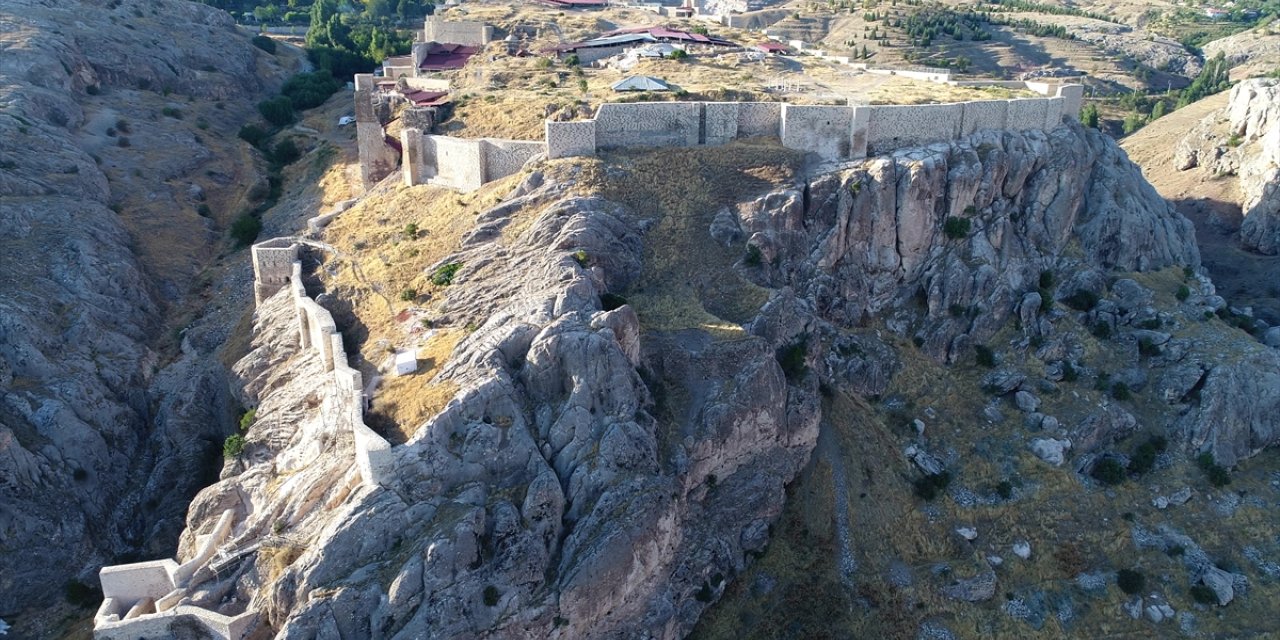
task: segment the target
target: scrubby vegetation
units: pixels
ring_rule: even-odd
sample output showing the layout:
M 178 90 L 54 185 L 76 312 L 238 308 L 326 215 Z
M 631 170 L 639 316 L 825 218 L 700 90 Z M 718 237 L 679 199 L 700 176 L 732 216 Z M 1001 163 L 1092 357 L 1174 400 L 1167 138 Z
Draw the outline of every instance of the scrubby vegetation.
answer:
M 1134 595 L 1140 593 L 1145 589 L 1146 581 L 1146 577 L 1142 572 L 1135 569 L 1122 569 L 1117 572 L 1116 580 L 1119 587 L 1125 594 Z

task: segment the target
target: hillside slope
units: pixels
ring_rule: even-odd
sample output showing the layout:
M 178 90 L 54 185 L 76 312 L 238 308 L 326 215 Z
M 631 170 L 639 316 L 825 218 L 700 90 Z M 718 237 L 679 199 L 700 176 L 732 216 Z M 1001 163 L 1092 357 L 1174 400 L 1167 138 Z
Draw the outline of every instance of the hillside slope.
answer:
M 996 133 L 854 163 L 837 173 L 807 176 L 796 154 L 770 143 L 634 152 L 552 162 L 461 197 L 437 187 L 383 184 L 330 226 L 307 287 L 334 312 L 357 363 L 406 347 L 439 355 L 426 372 L 399 379 L 422 395 L 447 389 L 450 397 L 425 413 L 392 411 L 403 434 L 385 487 L 360 486 L 351 462 L 351 438 L 321 429 L 329 387 L 316 384 L 314 355 L 293 345 L 289 300 L 280 295 L 259 307 L 254 350 L 235 366 L 260 416 L 236 465 L 192 503 L 183 554 L 226 508 L 236 513 L 229 568 L 191 589 L 255 608 L 278 637 L 684 637 L 715 600 L 706 634 L 833 635 L 848 619 L 818 612 L 849 601 L 881 603 L 905 626 L 859 615 L 853 629 L 914 631 L 933 617 L 992 620 L 990 601 L 1000 581 L 1023 599 L 1047 597 L 1034 586 L 1043 566 L 1000 565 L 975 551 L 1026 536 L 1048 558 L 1053 533 L 1041 524 L 1082 492 L 1101 513 L 1115 508 L 1087 477 L 1141 431 L 1170 441 L 1160 468 L 1187 469 L 1187 453 L 1205 450 L 1227 464 L 1242 463 L 1276 441 L 1280 388 L 1268 376 L 1280 362 L 1275 352 L 1202 315 L 1212 306 L 1213 283 L 1192 275 L 1200 262 L 1191 225 L 1159 198 L 1112 141 L 1072 123 L 1049 135 Z M 1183 585 L 1226 574 L 1196 546 L 1183 572 L 1161 581 L 1162 598 L 1189 607 Z M 1078 570 L 1105 574 L 1125 559 L 1120 546 L 1082 537 Z M 913 504 L 909 491 L 946 468 L 955 482 L 944 506 Z M 936 531 L 982 517 L 980 547 L 952 544 Z M 943 581 L 924 564 L 940 562 L 977 583 Z M 907 563 L 905 582 L 882 582 L 895 559 Z M 771 598 L 772 582 L 788 600 L 762 608 L 743 598 Z M 858 491 L 882 510 L 870 520 L 852 499 Z M 1058 451 L 1056 463 L 1032 455 L 1032 440 Z M 1015 479 L 1003 498 L 986 498 L 997 478 Z M 1184 302 L 1172 299 L 1174 281 L 1192 289 Z M 449 263 L 459 265 L 446 280 L 431 277 Z M 1263 594 L 1236 608 L 1266 608 Z M 1105 628 L 1110 618 L 1099 614 L 1085 628 Z
M 9 620 L 28 610 L 55 621 L 62 596 L 84 601 L 84 584 L 96 585 L 96 568 L 125 556 L 167 554 L 176 542 L 188 497 L 217 474 L 220 443 L 236 413 L 221 365 L 212 355 L 230 327 L 182 332 L 212 291 L 202 272 L 226 245 L 225 226 L 267 186 L 263 170 L 234 132 L 253 114 L 253 102 L 277 88 L 296 59 L 260 52 L 224 13 L 182 1 L 50 2 L 15 0 L 0 6 L 0 165 L 0 455 L 0 612 Z M 37 636 L 52 633 L 18 619 L 15 634 Z M 245 302 L 242 294 L 227 300 L 231 325 Z

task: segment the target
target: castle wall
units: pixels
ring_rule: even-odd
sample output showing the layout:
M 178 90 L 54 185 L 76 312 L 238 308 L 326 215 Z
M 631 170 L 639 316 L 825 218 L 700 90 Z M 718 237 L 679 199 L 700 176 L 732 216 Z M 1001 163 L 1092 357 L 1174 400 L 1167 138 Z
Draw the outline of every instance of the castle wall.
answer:
M 438 16 L 428 16 L 424 23 L 423 42 L 432 42 L 467 45 L 484 45 L 493 40 L 493 27 L 477 21 L 448 20 Z
M 473 139 L 463 139 L 444 136 L 427 136 L 435 150 L 436 175 L 432 182 L 464 191 L 473 191 L 484 184 L 483 172 L 484 168 L 483 152 L 480 141 Z
M 1058 87 L 1057 95 L 1064 100 L 1062 107 L 1063 115 L 1072 120 L 1078 121 L 1080 112 L 1082 108 L 1084 93 L 1084 86 L 1076 84 L 1069 84 Z
M 1008 107 L 1008 100 L 993 100 L 991 101 L 977 101 L 963 103 L 962 118 L 959 135 L 966 136 L 983 130 L 1005 130 Z
M 743 137 L 756 137 L 767 136 L 776 137 L 780 135 L 783 102 L 750 102 L 738 104 L 738 136 Z
M 701 103 L 671 102 L 667 103 L 608 103 L 601 105 L 596 114 L 596 147 L 603 149 L 629 147 L 684 146 L 693 146 L 699 143 L 701 112 Z
M 331 314 L 307 295 L 301 280 L 301 262 L 295 259 L 291 266 L 292 277 L 289 283 L 299 323 L 300 344 L 305 348 L 315 349 L 321 357 L 326 372 L 333 376 L 339 410 L 326 415 L 328 430 L 335 433 L 351 432 L 355 446 L 355 463 L 365 486 L 379 486 L 387 480 L 391 457 L 391 445 L 363 423 L 364 403 L 362 377 L 358 371 L 350 367 L 342 343 L 342 337 Z M 254 246 L 252 250 L 255 254 L 287 245 L 296 257 L 297 244 L 294 238 L 278 238 Z M 255 283 L 261 275 L 255 271 Z
M 545 122 L 545 136 L 547 148 L 547 154 L 549 159 L 578 156 L 594 156 L 596 149 L 596 124 L 594 120 L 565 122 L 549 121 Z
M 842 106 L 807 106 L 784 104 L 782 110 L 781 138 L 783 146 L 788 148 L 813 152 L 825 159 L 832 160 L 849 157 L 851 145 L 853 114 L 853 108 Z
M 739 109 L 739 103 L 729 102 L 703 103 L 700 126 L 700 143 L 708 145 L 719 145 L 726 144 L 738 137 Z
M 867 154 L 880 154 L 900 148 L 928 144 L 957 138 L 961 128 L 964 106 L 958 103 L 952 104 L 876 106 L 872 108 L 867 125 Z
M 483 169 L 482 182 L 491 182 L 518 173 L 529 159 L 536 155 L 546 151 L 546 145 L 541 142 L 534 142 L 486 139 L 482 142 L 483 150 Z
M 1045 99 L 1017 99 L 1008 101 L 1008 110 L 1006 124 L 1006 129 L 1012 131 L 1023 131 L 1037 129 L 1043 129 L 1048 116 L 1047 105 Z

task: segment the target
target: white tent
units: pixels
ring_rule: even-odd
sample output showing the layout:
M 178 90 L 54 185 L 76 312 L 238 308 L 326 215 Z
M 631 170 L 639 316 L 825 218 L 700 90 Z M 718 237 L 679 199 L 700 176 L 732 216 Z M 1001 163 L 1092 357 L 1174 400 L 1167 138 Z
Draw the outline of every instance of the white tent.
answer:
M 659 43 L 651 43 L 634 49 L 635 56 L 649 58 L 663 58 L 668 56 L 679 48 L 671 44 L 658 42 Z
M 649 76 L 639 75 L 627 77 L 611 86 L 614 91 L 672 91 L 671 87 L 667 83 L 660 79 Z

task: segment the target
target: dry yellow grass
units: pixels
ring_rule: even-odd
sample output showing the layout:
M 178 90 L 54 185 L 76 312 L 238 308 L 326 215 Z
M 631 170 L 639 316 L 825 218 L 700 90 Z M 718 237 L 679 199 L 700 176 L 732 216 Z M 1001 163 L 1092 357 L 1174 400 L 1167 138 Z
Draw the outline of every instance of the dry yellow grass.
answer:
M 414 374 L 383 378 L 365 417 L 372 427 L 379 428 L 395 445 L 409 440 L 426 421 L 441 411 L 458 390 L 458 385 L 448 380 L 433 380 L 467 332 L 457 329 L 436 330 L 421 346 L 415 348 L 419 362 L 418 370 Z
M 665 331 L 701 328 L 723 339 L 742 335 L 740 324 L 750 318 L 768 298 L 768 292 L 737 275 L 731 267 L 743 255 L 745 245 L 726 247 L 710 239 L 709 224 L 720 209 L 736 205 L 741 198 L 793 182 L 801 155 L 773 144 L 736 143 L 716 148 L 669 149 L 610 155 L 604 160 L 621 168 L 626 173 L 597 185 L 601 196 L 627 206 L 633 213 L 656 222 L 645 235 L 644 268 L 635 285 L 624 293 L 647 329 Z

